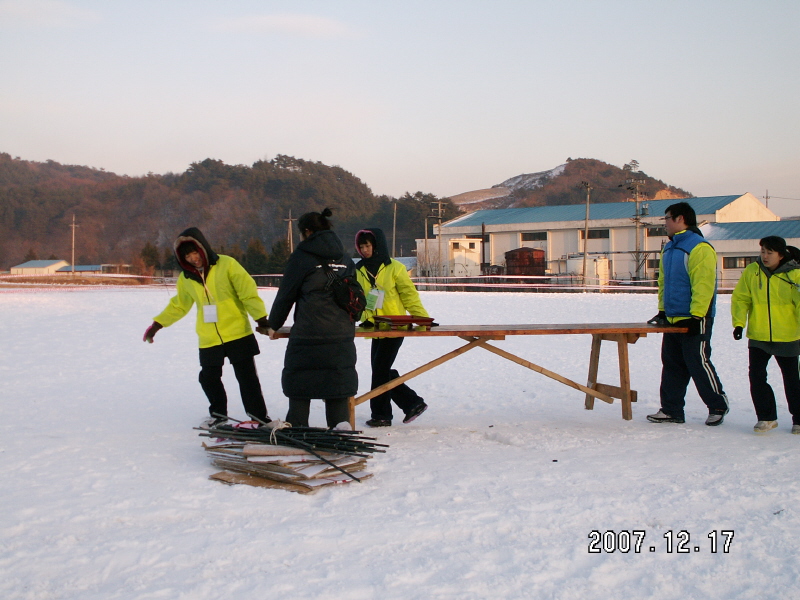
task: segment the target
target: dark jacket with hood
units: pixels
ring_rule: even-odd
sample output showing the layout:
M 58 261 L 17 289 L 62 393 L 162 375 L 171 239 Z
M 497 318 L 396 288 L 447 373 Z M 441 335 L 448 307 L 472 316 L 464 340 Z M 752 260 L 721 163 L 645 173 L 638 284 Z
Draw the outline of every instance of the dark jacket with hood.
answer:
M 326 289 L 327 276 L 320 263 L 326 262 L 339 274 L 354 274 L 354 266 L 337 235 L 331 230 L 317 231 L 301 242 L 289 258 L 280 287 L 269 314 L 269 326 L 276 331 L 284 324 L 294 305 L 294 319 L 286 352 L 282 377 L 283 392 L 287 397 L 329 399 L 353 396 L 357 392 L 356 353 L 354 341 L 355 327 L 347 312 L 336 303 L 331 290 Z
M 177 282 L 177 293 L 170 301 L 167 308 L 153 319 L 165 327 L 172 325 L 188 313 L 194 304 L 197 308 L 196 329 L 201 349 L 211 348 L 239 340 L 253 334 L 248 313 L 255 321 L 266 316 L 265 305 L 259 296 L 255 281 L 234 258 L 224 255 L 216 255 L 199 229 L 192 227 L 179 234 L 174 245 L 176 257 L 182 270 Z M 177 249 L 184 243 L 192 243 L 203 259 L 204 268 L 198 269 L 184 260 L 185 255 Z M 212 304 L 217 307 L 217 322 L 205 323 L 205 307 Z M 249 344 L 255 348 L 247 353 L 258 354 L 257 344 Z

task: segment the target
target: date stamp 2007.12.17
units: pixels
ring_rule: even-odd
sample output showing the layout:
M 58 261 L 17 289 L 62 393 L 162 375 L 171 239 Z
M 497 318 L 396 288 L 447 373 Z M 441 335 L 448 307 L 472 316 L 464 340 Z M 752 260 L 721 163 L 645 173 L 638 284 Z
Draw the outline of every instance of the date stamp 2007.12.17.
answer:
M 656 542 L 647 541 L 647 532 L 643 530 L 607 530 L 603 532 L 592 530 L 588 536 L 589 540 L 588 553 L 639 553 L 644 552 L 689 553 L 706 551 L 712 553 L 729 553 L 734 535 L 734 530 L 713 530 L 704 537 L 702 543 L 692 543 L 692 535 L 686 530 L 676 531 L 668 530 L 660 536 L 655 535 Z

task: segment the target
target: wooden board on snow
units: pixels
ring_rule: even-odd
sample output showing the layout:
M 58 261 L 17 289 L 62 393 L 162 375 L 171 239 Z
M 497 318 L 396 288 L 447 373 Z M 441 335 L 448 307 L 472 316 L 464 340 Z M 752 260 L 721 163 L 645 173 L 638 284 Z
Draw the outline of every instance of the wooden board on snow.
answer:
M 241 484 L 257 487 L 276 489 L 282 489 L 303 494 L 311 494 L 316 493 L 317 488 L 286 482 L 272 480 L 241 473 L 234 473 L 226 471 L 211 474 L 208 479 L 219 481 L 230 485 Z

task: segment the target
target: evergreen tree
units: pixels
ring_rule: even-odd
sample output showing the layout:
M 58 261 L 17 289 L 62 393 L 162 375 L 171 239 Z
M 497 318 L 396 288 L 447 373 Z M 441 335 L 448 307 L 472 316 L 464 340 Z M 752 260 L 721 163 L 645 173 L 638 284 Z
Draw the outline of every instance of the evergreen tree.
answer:
M 176 257 L 172 248 L 166 248 L 164 252 L 163 259 L 161 263 L 162 269 L 167 270 L 179 270 L 180 268 Z
M 34 260 L 38 260 L 38 256 L 34 249 L 30 248 L 23 260 L 23 262 L 26 262 Z
M 256 239 L 249 243 L 243 257 L 243 265 L 250 275 L 263 275 L 269 273 L 269 269 L 268 257 L 260 240 Z
M 155 246 L 148 241 L 143 248 L 140 254 L 140 256 L 145 266 L 149 268 L 157 269 L 161 268 L 158 250 Z
M 284 239 L 278 239 L 273 245 L 269 258 L 266 273 L 271 274 L 282 274 L 287 263 L 290 255 L 288 244 L 288 240 Z

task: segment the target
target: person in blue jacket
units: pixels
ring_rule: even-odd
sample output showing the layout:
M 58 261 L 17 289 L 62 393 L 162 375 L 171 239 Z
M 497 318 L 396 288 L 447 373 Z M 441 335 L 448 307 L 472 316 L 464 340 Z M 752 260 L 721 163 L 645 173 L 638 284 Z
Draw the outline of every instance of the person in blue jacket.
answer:
M 695 387 L 709 411 L 705 424 L 711 426 L 721 425 L 729 409 L 727 397 L 711 360 L 711 336 L 715 312 L 717 259 L 715 250 L 704 238 L 698 229 L 695 211 L 688 202 L 679 202 L 668 207 L 665 212 L 665 226 L 670 240 L 663 249 L 660 263 L 658 285 L 659 313 L 648 322 L 674 325 L 688 328 L 688 333 L 664 333 L 662 340 L 662 373 L 660 390 L 661 410 L 646 417 L 649 421 L 657 423 L 685 423 L 685 394 L 690 380 L 694 381 Z

